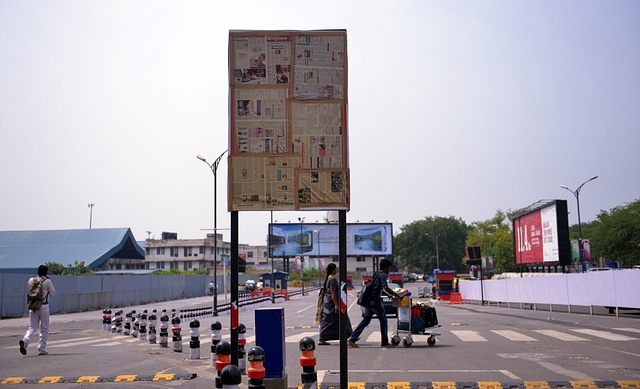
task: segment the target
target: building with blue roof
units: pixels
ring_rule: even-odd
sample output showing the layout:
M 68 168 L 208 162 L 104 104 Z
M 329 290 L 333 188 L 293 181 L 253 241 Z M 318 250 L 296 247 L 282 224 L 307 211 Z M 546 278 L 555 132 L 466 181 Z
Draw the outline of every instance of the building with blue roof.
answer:
M 105 228 L 99 229 L 20 231 L 0 231 L 0 273 L 36 273 L 39 265 L 49 262 L 59 263 L 65 266 L 72 265 L 77 261 L 94 270 L 145 269 L 145 252 L 136 241 L 130 228 Z

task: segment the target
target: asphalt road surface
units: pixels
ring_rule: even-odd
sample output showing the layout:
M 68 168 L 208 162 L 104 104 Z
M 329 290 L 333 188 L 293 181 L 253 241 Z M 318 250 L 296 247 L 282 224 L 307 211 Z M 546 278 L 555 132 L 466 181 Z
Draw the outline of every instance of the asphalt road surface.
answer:
M 426 336 L 412 335 L 412 347 L 380 348 L 379 324 L 375 317 L 361 336 L 360 348 L 348 350 L 348 382 L 446 382 L 599 381 L 640 380 L 640 314 L 636 311 L 625 312 L 618 319 L 603 309 L 592 317 L 587 309 L 571 313 L 467 304 L 455 305 L 442 304 L 436 305 L 440 328 L 432 329 L 440 334 L 434 347 L 428 346 Z M 122 383 L 57 383 L 54 388 L 76 388 L 82 385 L 97 388 L 157 388 L 162 387 L 213 388 L 216 373 L 209 358 L 210 342 L 210 325 L 215 319 L 223 324 L 223 339 L 229 339 L 230 316 L 200 318 L 201 357 L 195 360 L 189 358 L 189 323 L 182 323 L 183 353 L 172 352 L 171 339 L 166 349 L 133 337 L 113 334 L 102 330 L 102 311 L 51 316 L 48 356 L 39 356 L 36 350 L 37 334 L 33 337 L 26 356 L 20 354 L 18 344 L 28 325 L 28 318 L 0 320 L 0 382 L 11 377 L 112 377 L 121 376 L 152 377 L 159 374 L 198 375 L 192 379 L 153 382 L 141 381 Z M 297 387 L 301 376 L 299 340 L 308 335 L 318 341 L 318 326 L 313 324 L 316 296 L 315 292 L 307 296 L 299 296 L 275 305 L 285 307 L 285 333 L 288 387 Z M 340 379 L 340 362 L 338 341 L 328 346 L 317 346 L 316 353 L 319 382 L 338 385 Z M 125 308 L 122 310 L 182 309 L 206 306 L 212 302 L 208 296 Z M 254 309 L 240 311 L 240 321 L 247 326 L 247 350 L 255 344 L 255 330 Z M 361 319 L 360 307 L 355 305 L 355 291 L 349 295 L 349 314 L 354 328 Z M 407 288 L 417 297 L 417 288 L 425 283 L 407 283 Z M 397 319 L 389 316 L 390 336 L 396 331 Z M 246 387 L 247 379 L 244 375 L 242 387 Z

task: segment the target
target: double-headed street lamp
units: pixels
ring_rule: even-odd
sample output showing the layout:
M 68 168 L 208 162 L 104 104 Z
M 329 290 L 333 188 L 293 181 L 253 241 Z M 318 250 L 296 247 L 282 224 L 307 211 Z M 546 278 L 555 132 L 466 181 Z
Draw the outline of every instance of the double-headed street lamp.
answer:
M 88 203 L 88 207 L 90 208 L 90 222 L 89 229 L 93 228 L 92 227 L 92 210 L 95 204 L 93 203 Z
M 320 234 L 322 231 L 324 227 L 322 227 L 318 230 L 314 230 L 317 236 L 318 254 L 318 258 L 317 262 L 318 266 L 319 280 L 320 284 L 322 284 L 322 279 L 321 281 L 322 275 L 322 274 L 320 270 L 320 265 L 321 261 L 320 254 Z
M 588 180 L 583 183 L 574 191 L 570 189 L 565 185 L 560 185 L 560 187 L 569 191 L 576 197 L 577 203 L 578 220 L 579 232 L 579 260 L 583 267 L 584 272 L 585 266 L 583 263 L 583 248 L 582 241 L 581 222 L 580 209 L 579 194 L 582 187 L 587 183 L 598 178 L 598 175 L 592 177 Z
M 436 269 L 439 269 L 439 256 L 438 239 L 438 235 L 436 234 L 435 233 L 436 250 L 436 254 L 437 260 Z M 429 233 L 425 233 L 426 236 L 429 236 Z
M 206 159 L 200 155 L 195 156 L 209 166 L 213 174 L 214 180 L 214 204 L 213 208 L 214 234 L 214 282 L 213 305 L 213 316 L 218 316 L 217 305 L 217 296 L 218 292 L 217 285 L 217 173 L 217 169 L 221 160 L 223 156 L 227 151 L 226 149 L 212 164 L 208 163 Z

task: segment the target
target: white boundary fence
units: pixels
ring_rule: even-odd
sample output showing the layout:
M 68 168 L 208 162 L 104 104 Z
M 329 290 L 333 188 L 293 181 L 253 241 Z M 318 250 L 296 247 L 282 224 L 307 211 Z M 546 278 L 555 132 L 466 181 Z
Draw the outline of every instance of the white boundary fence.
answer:
M 556 305 L 566 305 L 571 313 L 571 306 L 583 306 L 590 307 L 592 313 L 594 306 L 621 308 L 635 308 L 640 309 L 640 270 L 630 269 L 603 271 L 587 273 L 552 274 L 548 276 L 516 278 L 496 280 L 484 280 L 481 287 L 481 281 L 458 282 L 458 288 L 464 300 L 481 300 L 498 303 L 517 304 Z

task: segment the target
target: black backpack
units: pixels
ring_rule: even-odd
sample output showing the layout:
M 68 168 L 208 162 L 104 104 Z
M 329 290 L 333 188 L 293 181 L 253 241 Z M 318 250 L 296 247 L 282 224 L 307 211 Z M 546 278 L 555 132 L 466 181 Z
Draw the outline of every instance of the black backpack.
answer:
M 373 285 L 377 275 L 377 272 L 375 272 L 371 279 L 365 283 L 358 295 L 357 304 L 365 307 L 369 306 L 373 298 Z

